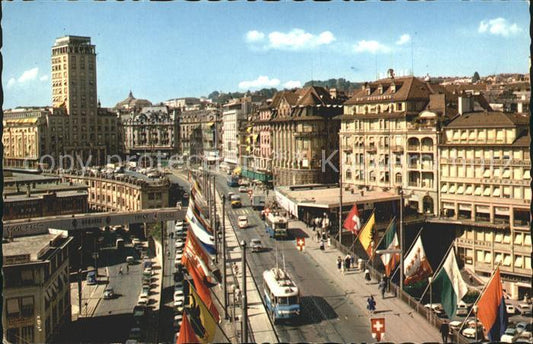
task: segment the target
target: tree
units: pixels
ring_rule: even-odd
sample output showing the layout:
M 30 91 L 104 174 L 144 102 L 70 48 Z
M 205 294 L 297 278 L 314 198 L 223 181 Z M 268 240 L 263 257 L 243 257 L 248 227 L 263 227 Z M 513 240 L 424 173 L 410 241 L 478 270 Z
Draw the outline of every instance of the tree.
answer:
M 479 81 L 480 81 L 480 77 L 478 72 L 476 71 L 473 76 L 472 78 L 472 82 L 475 83 Z

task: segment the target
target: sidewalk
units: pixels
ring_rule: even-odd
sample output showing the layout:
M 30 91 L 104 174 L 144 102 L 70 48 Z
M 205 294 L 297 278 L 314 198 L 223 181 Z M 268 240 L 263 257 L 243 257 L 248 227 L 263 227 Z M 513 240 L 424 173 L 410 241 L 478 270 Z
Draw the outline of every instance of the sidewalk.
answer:
M 92 285 L 88 285 L 85 280 L 82 280 L 82 309 L 80 313 L 78 297 L 79 296 L 78 289 L 78 282 L 70 282 L 71 294 L 71 320 L 75 321 L 83 317 L 92 317 L 97 307 L 103 296 L 103 292 L 107 285 L 107 280 L 104 284 L 102 280 L 99 284 Z
M 252 277 L 251 271 L 247 268 L 246 280 L 249 327 L 249 332 L 253 334 L 253 337 L 249 335 L 248 339 L 250 342 L 265 343 L 274 343 L 278 342 L 277 337 L 263 304 L 260 293 L 257 289 Z M 237 281 L 239 289 L 242 291 L 242 251 L 239 243 L 232 226 L 229 218 L 226 213 L 225 225 L 226 237 L 227 271 L 228 293 L 230 292 L 229 286 Z M 241 303 L 239 299 L 236 308 L 236 315 L 238 319 L 235 323 L 236 332 L 240 335 Z M 229 334 L 233 332 L 233 326 L 230 322 L 226 328 L 232 330 L 227 333 L 233 343 L 240 343 L 240 336 L 236 337 Z M 217 191 L 216 198 L 217 214 L 222 214 L 222 201 Z M 231 318 L 232 311 L 232 295 L 228 294 L 228 313 Z M 222 285 L 220 285 L 220 298 L 223 299 Z M 237 265 L 236 274 L 232 267 L 234 263 Z M 223 308 L 219 313 L 223 316 Z M 222 258 L 220 257 L 220 266 Z
M 374 279 L 370 282 L 365 281 L 362 271 L 352 269 L 343 274 L 337 270 L 336 261 L 338 256 L 345 257 L 345 255 L 335 248 L 326 246 L 325 252 L 320 250 L 319 243 L 314 240 L 314 232 L 302 222 L 297 220 L 289 220 L 289 228 L 299 228 L 309 236 L 305 240 L 305 247 L 304 254 L 308 255 L 329 274 L 329 277 L 336 281 L 339 286 L 345 290 L 345 294 L 349 297 L 356 307 L 360 308 L 361 314 L 366 314 L 366 298 L 373 294 L 377 304 L 374 318 L 385 318 L 386 335 L 383 341 L 392 342 L 441 342 L 441 337 L 438 329 L 429 324 L 424 318 L 406 304 L 389 293 L 382 299 L 378 288 L 378 284 Z

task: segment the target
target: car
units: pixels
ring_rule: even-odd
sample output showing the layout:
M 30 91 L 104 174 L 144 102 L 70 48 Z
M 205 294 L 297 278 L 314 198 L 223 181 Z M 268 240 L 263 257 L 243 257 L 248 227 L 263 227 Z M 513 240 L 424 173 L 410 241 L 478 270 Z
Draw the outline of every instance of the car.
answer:
M 179 239 L 176 239 L 175 244 L 175 248 L 180 248 L 184 247 L 185 244 L 183 240 Z
M 148 297 L 150 292 L 150 287 L 145 285 L 143 287 L 140 295 L 143 296 L 144 296 Z
M 178 314 L 174 316 L 173 327 L 175 330 L 179 331 L 180 328 L 182 323 L 182 314 Z
M 462 330 L 462 335 L 466 337 L 471 339 L 475 339 L 476 337 L 476 321 L 473 319 L 471 319 L 467 321 L 467 327 Z M 479 339 L 483 339 L 484 335 L 482 323 L 478 320 L 477 323 L 477 338 Z
M 500 342 L 507 343 L 513 343 L 513 341 L 517 335 L 517 333 L 516 328 L 509 324 L 509 325 L 500 339 Z
M 456 316 L 458 316 L 463 317 L 468 315 L 469 311 L 469 307 L 465 304 L 464 303 L 460 303 L 457 305 L 456 314 L 455 312 Z
M 142 306 L 147 306 L 149 301 L 148 297 L 146 296 L 140 295 L 139 299 L 138 300 L 137 305 Z
M 126 263 L 129 265 L 131 265 L 135 263 L 135 260 L 133 256 L 127 256 L 126 259 Z
M 233 192 L 229 192 L 227 195 L 228 199 L 232 199 L 230 198 L 236 194 Z
M 136 322 L 141 322 L 144 318 L 146 315 L 146 308 L 147 307 L 138 305 L 134 307 L 133 312 L 133 316 Z
M 182 300 L 183 302 L 184 298 L 184 294 L 183 289 L 179 290 L 180 289 L 176 290 L 175 289 L 174 296 L 174 300 Z
M 518 308 L 519 312 L 522 316 L 531 316 L 532 314 L 532 305 L 531 305 L 527 303 L 522 303 L 520 304 L 519 304 L 517 308 Z
M 137 238 L 134 238 L 133 237 L 132 242 L 133 247 L 137 247 L 141 245 L 141 240 Z
M 248 188 L 246 186 L 242 185 L 240 186 L 239 186 L 238 190 L 240 193 L 244 193 L 248 192 Z
M 179 220 L 181 221 L 176 221 L 175 225 L 176 229 L 178 227 L 183 227 L 185 223 L 183 222 L 185 221 L 183 221 Z
M 174 306 L 178 312 L 182 312 L 184 307 L 184 300 L 182 299 L 177 299 L 179 300 L 174 300 Z
M 516 313 L 516 309 L 514 305 L 508 304 L 506 304 L 506 311 L 508 315 L 514 315 Z
M 174 289 L 175 291 L 182 290 L 183 290 L 184 285 L 183 282 L 184 281 L 178 281 L 180 282 L 175 282 Z
M 263 248 L 262 244 L 260 240 L 261 239 L 255 238 L 250 241 L 250 247 L 253 253 L 254 252 L 260 252 Z
M 142 337 L 141 329 L 139 328 L 132 328 L 130 331 L 129 335 L 129 339 L 133 339 L 140 340 Z
M 528 324 L 527 322 L 520 322 L 516 324 L 516 331 L 519 335 L 520 334 L 525 331 Z
M 104 299 L 111 299 L 115 296 L 113 288 L 108 286 L 108 287 L 105 288 L 103 295 Z
M 248 227 L 248 220 L 246 215 L 242 215 L 238 217 L 238 227 L 242 229 Z
M 232 208 L 238 208 L 242 207 L 242 204 L 240 196 L 237 195 L 233 195 L 230 197 L 230 201 Z
M 183 273 L 178 271 L 179 272 L 175 272 L 173 276 L 174 282 L 182 282 L 184 278 Z

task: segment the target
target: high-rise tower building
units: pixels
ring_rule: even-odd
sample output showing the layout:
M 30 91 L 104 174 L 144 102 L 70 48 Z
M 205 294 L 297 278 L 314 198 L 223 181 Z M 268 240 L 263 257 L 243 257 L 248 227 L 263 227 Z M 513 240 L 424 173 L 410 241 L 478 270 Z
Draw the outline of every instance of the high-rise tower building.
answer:
M 52 49 L 52 83 L 53 107 L 59 107 L 64 103 L 68 114 L 72 116 L 92 116 L 96 115 L 97 101 L 96 68 L 96 59 L 95 46 L 91 44 L 90 37 L 72 36 L 66 36 L 57 39 Z
M 65 36 L 57 39 L 52 49 L 52 99 L 54 108 L 63 108 L 67 115 L 61 122 L 62 127 L 56 128 L 56 138 L 64 134 L 64 144 L 61 148 L 64 154 L 80 157 L 84 163 L 91 159 L 90 164 L 102 164 L 105 160 L 105 156 L 118 153 L 118 139 L 116 115 L 99 108 L 97 100 L 96 56 L 95 47 L 91 42 L 90 37 L 76 36 Z

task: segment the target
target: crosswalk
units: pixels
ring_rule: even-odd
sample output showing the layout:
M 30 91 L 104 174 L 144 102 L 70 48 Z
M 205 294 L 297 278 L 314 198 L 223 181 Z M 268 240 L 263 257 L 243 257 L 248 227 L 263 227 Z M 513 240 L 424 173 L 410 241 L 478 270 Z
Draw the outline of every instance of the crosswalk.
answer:
M 251 208 L 246 207 L 244 208 L 240 208 L 232 209 L 233 212 L 237 215 L 247 215 L 255 213 L 253 212 L 255 211 Z

